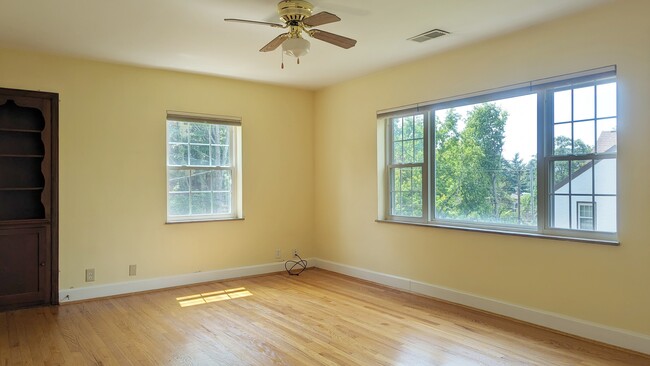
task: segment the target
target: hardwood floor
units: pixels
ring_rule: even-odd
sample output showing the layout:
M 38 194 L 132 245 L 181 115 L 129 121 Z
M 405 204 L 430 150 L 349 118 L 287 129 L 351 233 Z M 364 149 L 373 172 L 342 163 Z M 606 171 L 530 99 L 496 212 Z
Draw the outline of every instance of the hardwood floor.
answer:
M 297 277 L 281 274 L 211 283 L 161 291 L 52 307 L 29 309 L 0 313 L 0 365 L 272 365 L 277 364 L 300 365 L 650 365 L 650 358 L 598 345 L 524 324 L 373 284 L 323 270 L 311 269 Z

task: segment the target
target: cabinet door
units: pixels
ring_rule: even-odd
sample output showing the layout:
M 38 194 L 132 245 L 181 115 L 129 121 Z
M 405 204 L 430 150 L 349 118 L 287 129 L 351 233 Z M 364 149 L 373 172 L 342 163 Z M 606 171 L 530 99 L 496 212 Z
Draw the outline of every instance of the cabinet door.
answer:
M 40 304 L 49 302 L 49 275 L 50 266 L 47 260 L 48 255 L 46 238 L 47 228 L 43 227 L 6 229 L 0 229 L 0 309 L 5 308 Z

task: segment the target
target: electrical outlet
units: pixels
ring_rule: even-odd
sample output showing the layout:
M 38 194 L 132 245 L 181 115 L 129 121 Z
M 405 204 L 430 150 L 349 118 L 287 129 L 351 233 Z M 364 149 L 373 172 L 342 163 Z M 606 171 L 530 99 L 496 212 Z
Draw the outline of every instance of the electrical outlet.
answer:
M 95 281 L 95 269 L 93 268 L 91 269 L 86 269 L 85 272 L 85 281 L 87 282 L 91 282 Z
M 298 256 L 298 249 L 292 249 L 292 256 Z
M 137 267 L 134 263 L 133 265 L 129 265 L 129 276 L 136 276 L 136 273 Z
M 277 259 L 281 259 L 281 250 L 279 249 L 275 249 L 275 258 Z

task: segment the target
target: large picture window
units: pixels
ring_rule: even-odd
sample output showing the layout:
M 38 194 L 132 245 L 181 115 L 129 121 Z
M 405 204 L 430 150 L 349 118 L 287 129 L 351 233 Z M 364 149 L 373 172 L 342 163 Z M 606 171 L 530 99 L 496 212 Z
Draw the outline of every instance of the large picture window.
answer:
M 609 68 L 569 77 L 530 83 L 525 87 L 516 87 L 421 105 L 416 108 L 380 114 L 379 119 L 385 126 L 385 184 L 387 202 L 385 218 L 391 221 L 419 222 L 423 224 L 515 232 L 607 241 L 616 241 L 616 192 L 617 110 L 615 69 Z
M 241 164 L 240 159 L 239 124 L 235 121 L 225 121 L 211 118 L 170 114 L 167 119 L 167 222 L 197 221 L 236 218 L 240 216 L 238 188 L 241 182 L 240 171 Z

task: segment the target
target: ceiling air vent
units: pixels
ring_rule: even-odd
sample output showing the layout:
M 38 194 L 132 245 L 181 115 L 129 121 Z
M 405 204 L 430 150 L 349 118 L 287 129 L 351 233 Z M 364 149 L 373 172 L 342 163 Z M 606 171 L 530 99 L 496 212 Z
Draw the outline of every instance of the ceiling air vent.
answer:
M 438 29 L 434 29 L 434 30 L 429 31 L 416 36 L 412 37 L 407 40 L 409 40 L 421 43 L 432 39 L 444 36 L 449 34 L 449 32 L 442 30 Z

